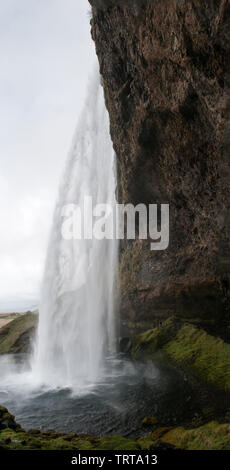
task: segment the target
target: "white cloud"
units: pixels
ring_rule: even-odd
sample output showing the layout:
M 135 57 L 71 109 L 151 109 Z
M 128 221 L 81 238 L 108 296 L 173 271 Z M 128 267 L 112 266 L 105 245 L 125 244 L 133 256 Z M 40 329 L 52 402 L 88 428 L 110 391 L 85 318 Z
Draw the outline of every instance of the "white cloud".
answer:
M 88 13 L 89 7 L 86 0 L 0 0 L 0 128 L 0 310 L 4 309 L 7 302 L 38 298 L 48 236 L 59 179 L 71 142 L 72 137 L 85 96 L 89 74 L 95 60 L 94 46 L 91 39 Z

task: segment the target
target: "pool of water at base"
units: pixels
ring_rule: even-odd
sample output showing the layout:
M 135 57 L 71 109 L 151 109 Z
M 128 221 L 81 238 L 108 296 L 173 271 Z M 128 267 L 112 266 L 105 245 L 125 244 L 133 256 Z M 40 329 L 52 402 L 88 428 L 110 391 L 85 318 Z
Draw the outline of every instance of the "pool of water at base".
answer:
M 22 354 L 0 356 L 0 405 L 7 407 L 10 413 L 14 414 L 17 421 L 26 429 L 54 430 L 66 433 L 82 433 L 100 435 L 110 435 L 119 434 L 131 437 L 147 433 L 142 424 L 143 417 L 154 416 L 162 423 L 167 424 L 176 423 L 193 418 L 196 407 L 194 401 L 193 392 L 185 376 L 171 367 L 150 363 L 133 363 L 121 356 L 108 360 L 104 377 L 93 387 L 89 387 L 79 393 L 69 388 L 50 389 L 46 387 L 34 386 L 30 379 L 30 374 L 27 356 Z

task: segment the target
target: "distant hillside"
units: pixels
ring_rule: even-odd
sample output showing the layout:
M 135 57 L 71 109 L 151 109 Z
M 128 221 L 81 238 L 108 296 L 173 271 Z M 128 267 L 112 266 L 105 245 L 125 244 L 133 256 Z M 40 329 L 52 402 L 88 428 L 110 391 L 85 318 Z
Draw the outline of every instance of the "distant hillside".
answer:
M 38 314 L 27 312 L 27 313 L 16 318 L 8 323 L 0 329 L 0 354 L 6 354 L 13 353 L 26 352 L 30 349 L 31 339 L 35 333 L 35 331 L 38 321 Z

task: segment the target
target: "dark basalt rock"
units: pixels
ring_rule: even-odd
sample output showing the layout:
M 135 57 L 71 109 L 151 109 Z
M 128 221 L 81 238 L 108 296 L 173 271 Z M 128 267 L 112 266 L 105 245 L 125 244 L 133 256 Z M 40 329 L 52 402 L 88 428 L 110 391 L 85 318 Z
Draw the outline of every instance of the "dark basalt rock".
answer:
M 0 406 L 0 431 L 6 429 L 10 429 L 15 431 L 19 431 L 23 429 L 21 427 L 19 424 L 15 422 L 15 420 L 14 416 L 10 414 L 6 408 L 2 406 Z
M 128 328 L 146 322 L 151 326 L 156 319 L 163 319 L 175 313 L 181 317 L 199 322 L 230 324 L 230 247 L 229 243 L 230 207 L 230 156 L 229 152 L 230 136 L 230 102 L 229 98 L 230 74 L 230 4 L 225 0 L 203 0 L 101 1 L 91 0 L 93 16 L 91 24 L 102 76 L 106 102 L 110 117 L 111 133 L 118 164 L 118 190 L 120 203 L 170 203 L 170 246 L 165 252 L 150 252 L 149 241 L 123 242 L 121 248 L 121 313 L 123 325 Z

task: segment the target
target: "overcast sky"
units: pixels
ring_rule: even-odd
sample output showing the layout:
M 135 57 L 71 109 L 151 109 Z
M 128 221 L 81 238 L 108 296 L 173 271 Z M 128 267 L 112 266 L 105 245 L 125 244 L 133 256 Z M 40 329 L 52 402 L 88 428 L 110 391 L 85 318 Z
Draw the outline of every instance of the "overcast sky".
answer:
M 87 0 L 0 0 L 0 311 L 25 309 L 37 304 L 47 243 L 59 181 L 86 92 L 88 78 L 96 60 L 94 45 L 90 36 L 89 14 L 90 8 Z

